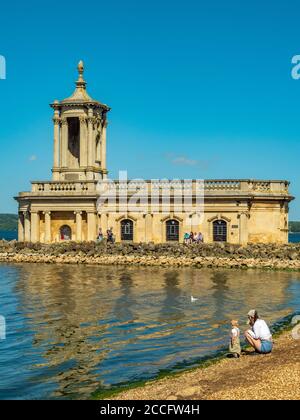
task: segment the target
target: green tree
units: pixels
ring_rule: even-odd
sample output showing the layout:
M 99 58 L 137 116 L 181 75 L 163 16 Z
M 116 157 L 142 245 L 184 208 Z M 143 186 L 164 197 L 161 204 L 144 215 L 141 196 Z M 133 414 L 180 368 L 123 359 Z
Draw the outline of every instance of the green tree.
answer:
M 298 232 L 296 233 L 300 232 L 300 221 L 293 221 L 289 222 L 289 231 L 292 232 Z
M 5 231 L 16 231 L 18 226 L 18 216 L 14 214 L 0 214 L 0 230 Z

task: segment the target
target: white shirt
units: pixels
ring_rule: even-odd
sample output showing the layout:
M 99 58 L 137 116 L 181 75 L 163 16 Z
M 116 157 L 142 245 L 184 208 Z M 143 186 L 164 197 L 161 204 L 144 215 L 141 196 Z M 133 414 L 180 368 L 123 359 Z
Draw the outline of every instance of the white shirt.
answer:
M 255 339 L 266 340 L 271 340 L 272 338 L 272 336 L 269 328 L 265 321 L 261 319 L 257 319 L 252 328 L 253 329 L 254 337 Z
M 240 332 L 239 328 L 235 327 L 233 327 L 231 331 L 231 336 L 235 338 L 236 337 L 240 336 Z

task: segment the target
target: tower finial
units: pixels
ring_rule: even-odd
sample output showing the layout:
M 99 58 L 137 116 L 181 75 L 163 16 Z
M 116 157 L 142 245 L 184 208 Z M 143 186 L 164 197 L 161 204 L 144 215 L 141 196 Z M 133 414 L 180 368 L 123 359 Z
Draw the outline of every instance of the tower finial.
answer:
M 80 74 L 82 75 L 84 71 L 84 64 L 82 60 L 80 60 L 77 67 L 78 69 L 79 74 Z
M 86 81 L 85 83 L 83 76 L 84 70 L 84 64 L 82 60 L 80 60 L 77 67 L 79 75 L 78 79 L 75 86 L 80 87 L 85 89 L 86 85 Z

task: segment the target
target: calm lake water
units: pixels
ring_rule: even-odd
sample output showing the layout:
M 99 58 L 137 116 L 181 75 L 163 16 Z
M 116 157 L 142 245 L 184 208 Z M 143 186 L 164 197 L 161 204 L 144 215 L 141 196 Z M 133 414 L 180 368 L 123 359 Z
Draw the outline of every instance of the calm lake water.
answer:
M 299 243 L 300 241 L 300 233 L 289 233 L 289 242 L 292 243 Z
M 8 241 L 15 240 L 16 240 L 18 236 L 18 232 L 16 231 L 4 231 L 0 230 L 0 240 L 4 239 Z
M 6 317 L 7 340 L 0 340 L 0 399 L 39 399 L 88 398 L 96 389 L 145 378 L 153 377 L 163 370 L 181 368 L 196 363 L 201 357 L 210 355 L 228 344 L 228 320 L 234 317 L 240 319 L 243 330 L 248 309 L 256 307 L 265 319 L 272 324 L 300 308 L 300 274 L 283 272 L 216 270 L 145 268 L 140 267 L 126 268 L 118 267 L 14 264 L 0 264 L 0 314 Z M 198 301 L 191 303 L 191 295 L 198 297 Z

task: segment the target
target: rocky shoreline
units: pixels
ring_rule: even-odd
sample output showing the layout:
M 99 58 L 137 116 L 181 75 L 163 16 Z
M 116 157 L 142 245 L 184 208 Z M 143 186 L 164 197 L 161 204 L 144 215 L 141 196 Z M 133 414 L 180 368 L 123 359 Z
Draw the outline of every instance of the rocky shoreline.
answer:
M 70 242 L 51 244 L 29 243 L 20 243 L 16 241 L 0 241 L 0 262 L 25 263 L 86 264 L 111 265 L 130 265 L 176 267 L 219 268 L 246 268 L 281 269 L 300 270 L 300 244 L 287 244 L 283 245 L 267 244 L 254 244 L 243 246 L 222 243 L 210 244 L 194 244 L 190 245 L 180 244 L 142 244 L 126 243 L 118 244 L 87 242 L 80 243 Z

